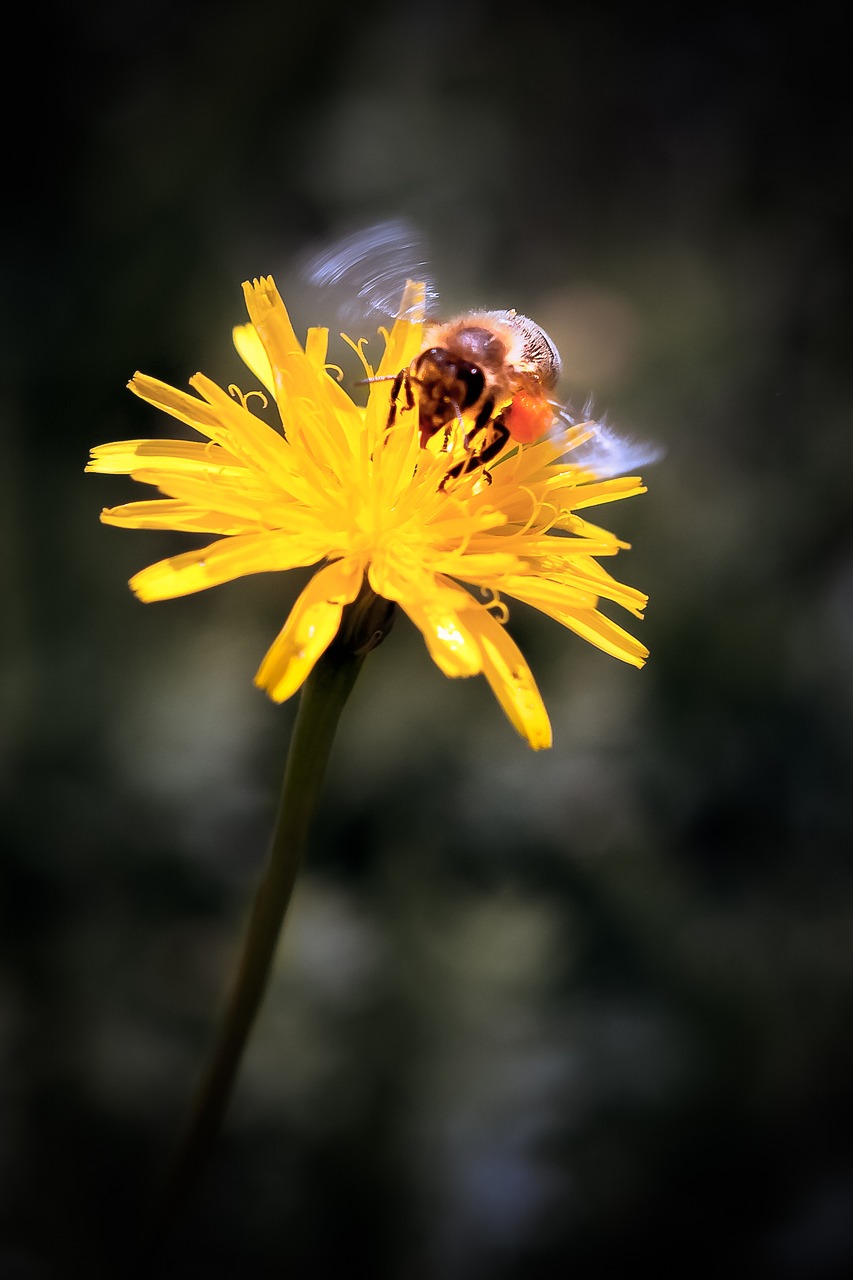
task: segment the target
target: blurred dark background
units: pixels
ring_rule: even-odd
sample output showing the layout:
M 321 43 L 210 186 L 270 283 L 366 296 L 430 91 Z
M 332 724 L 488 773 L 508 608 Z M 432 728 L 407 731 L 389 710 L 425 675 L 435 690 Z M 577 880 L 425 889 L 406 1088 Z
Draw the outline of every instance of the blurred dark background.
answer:
M 136 1249 L 140 1210 L 173 1139 L 212 1029 L 270 829 L 295 706 L 275 707 L 252 687 L 252 674 L 301 584 L 297 576 L 248 580 L 172 603 L 141 607 L 125 587 L 135 569 L 187 546 L 181 535 L 128 533 L 98 525 L 100 507 L 144 495 L 124 480 L 82 475 L 91 444 L 176 430 L 122 389 L 136 367 L 180 386 L 199 367 L 221 382 L 249 382 L 229 344 L 245 277 L 274 272 L 298 323 L 336 322 L 289 286 L 298 254 L 355 227 L 402 215 L 423 227 L 446 308 L 513 305 L 542 321 L 566 356 L 565 393 L 667 449 L 645 496 L 599 514 L 633 544 L 615 571 L 652 597 L 641 635 L 653 658 L 637 673 L 519 607 L 511 617 L 552 713 L 555 749 L 537 756 L 514 735 L 483 681 L 445 681 L 404 619 L 370 660 L 347 710 L 276 973 L 213 1164 L 170 1250 L 150 1274 L 259 1277 L 359 1274 L 391 1280 L 541 1280 L 658 1267 L 692 1276 L 840 1277 L 853 1271 L 851 716 L 853 710 L 849 267 L 851 118 L 843 15 L 719 6 L 662 21 L 652 9 L 473 1 L 351 5 L 96 3 L 40 14 L 8 48 L 7 163 L 2 501 L 4 852 L 0 861 L 0 1277 L 125 1274 Z

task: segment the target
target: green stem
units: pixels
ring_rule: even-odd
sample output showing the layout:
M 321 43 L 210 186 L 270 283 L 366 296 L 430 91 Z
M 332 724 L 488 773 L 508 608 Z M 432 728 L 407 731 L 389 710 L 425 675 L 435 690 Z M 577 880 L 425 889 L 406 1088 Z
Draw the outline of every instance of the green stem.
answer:
M 340 715 L 364 660 L 364 653 L 353 653 L 334 643 L 317 663 L 303 687 L 286 766 L 278 814 L 267 866 L 253 903 L 234 986 L 227 1003 L 219 1034 L 192 1103 L 186 1128 L 168 1174 L 159 1217 L 160 1237 L 170 1228 L 195 1184 L 219 1133 L 249 1034 L 267 985 L 278 940 L 297 874 L 311 818 L 320 789 Z

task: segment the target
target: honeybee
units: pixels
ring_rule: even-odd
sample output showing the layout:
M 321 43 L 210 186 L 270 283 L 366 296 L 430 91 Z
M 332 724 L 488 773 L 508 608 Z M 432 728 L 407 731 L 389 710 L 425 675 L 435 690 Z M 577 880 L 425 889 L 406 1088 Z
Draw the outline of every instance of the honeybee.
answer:
M 443 429 L 447 439 L 454 419 L 461 425 L 467 457 L 448 471 L 448 480 L 495 459 L 509 439 L 528 444 L 544 436 L 553 425 L 556 405 L 549 394 L 555 390 L 563 365 L 554 341 L 535 322 L 513 310 L 470 312 L 447 323 L 429 326 L 424 336 L 424 347 L 407 368 L 399 372 L 393 380 L 389 426 L 394 424 L 399 398 L 404 394 L 408 409 L 417 405 L 421 447 Z
M 450 449 L 455 424 L 464 443 L 465 458 L 449 469 L 442 484 L 480 467 L 488 481 L 486 464 L 494 460 L 509 442 L 534 443 L 556 428 L 577 425 L 578 417 L 571 408 L 553 397 L 563 368 L 558 348 L 545 331 L 533 320 L 513 310 L 484 310 L 468 312 L 449 321 L 427 324 L 422 348 L 410 365 L 387 379 L 392 382 L 388 427 L 394 426 L 401 405 L 417 412 L 421 446 L 425 448 L 438 433 L 444 431 L 443 448 Z M 303 274 L 314 285 L 332 286 L 348 294 L 344 310 L 351 321 L 370 312 L 394 315 L 407 278 L 425 280 L 427 304 L 434 305 L 437 295 L 426 270 L 422 242 L 418 232 L 407 223 L 394 221 L 377 225 L 343 239 L 305 264 Z M 621 439 L 603 422 L 590 421 L 588 404 L 582 409 L 587 437 L 573 449 L 573 461 L 602 477 L 615 476 L 659 458 L 659 450 Z

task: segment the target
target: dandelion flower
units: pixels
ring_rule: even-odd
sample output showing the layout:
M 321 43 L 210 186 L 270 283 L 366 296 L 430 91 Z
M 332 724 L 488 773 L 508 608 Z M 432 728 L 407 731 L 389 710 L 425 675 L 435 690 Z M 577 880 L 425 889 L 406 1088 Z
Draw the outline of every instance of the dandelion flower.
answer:
M 507 630 L 505 596 L 531 605 L 608 653 L 639 667 L 648 655 L 644 646 L 599 610 L 604 599 L 641 617 L 645 596 L 613 579 L 597 561 L 627 545 L 580 514 L 588 508 L 644 491 L 638 477 L 603 477 L 581 464 L 582 445 L 596 424 L 569 425 L 556 418 L 555 430 L 534 444 L 510 443 L 494 461 L 458 475 L 465 454 L 461 424 L 421 448 L 416 407 L 401 404 L 389 426 L 390 382 L 421 350 L 423 325 L 417 318 L 422 286 L 410 286 L 376 369 L 357 346 L 369 385 L 366 409 L 351 400 L 327 364 L 327 330 L 310 329 L 303 347 L 271 277 L 243 285 L 250 323 L 234 330 L 238 353 L 271 396 L 281 427 L 270 425 L 254 411 L 256 393 L 227 392 L 201 373 L 189 380 L 195 396 L 137 372 L 129 385 L 135 394 L 198 432 L 202 440 L 129 440 L 96 447 L 87 470 L 126 475 L 157 488 L 163 497 L 105 509 L 101 518 L 108 524 L 140 529 L 169 529 L 216 536 L 208 546 L 168 558 L 137 573 L 129 585 L 146 602 L 183 596 L 250 574 L 318 565 L 260 666 L 255 683 L 280 702 L 295 693 L 338 633 L 343 612 L 365 589 L 401 608 L 418 627 L 437 666 L 451 678 L 483 673 L 512 724 L 536 750 L 551 745 L 550 722 L 529 666 Z

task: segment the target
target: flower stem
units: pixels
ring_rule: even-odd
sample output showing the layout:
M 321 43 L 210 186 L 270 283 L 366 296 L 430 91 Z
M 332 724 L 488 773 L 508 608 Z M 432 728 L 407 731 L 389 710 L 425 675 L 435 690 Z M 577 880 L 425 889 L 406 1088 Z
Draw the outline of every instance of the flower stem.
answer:
M 186 1127 L 167 1175 L 158 1220 L 160 1239 L 170 1229 L 195 1185 L 217 1138 L 248 1038 L 267 985 L 280 932 L 294 886 L 310 822 L 320 790 L 340 715 L 364 660 L 364 652 L 354 653 L 335 643 L 320 658 L 303 686 L 286 766 L 279 808 L 266 869 L 254 899 L 235 980 L 211 1055 L 193 1100 Z

